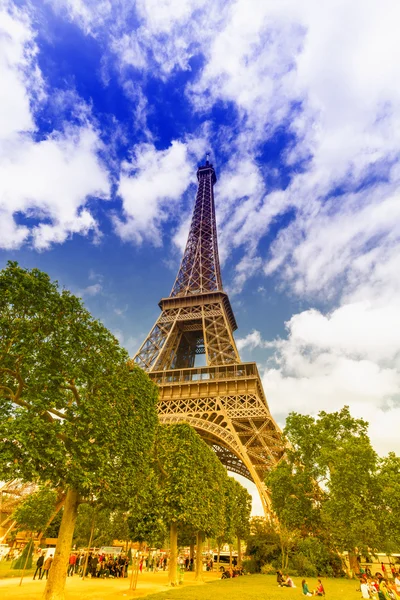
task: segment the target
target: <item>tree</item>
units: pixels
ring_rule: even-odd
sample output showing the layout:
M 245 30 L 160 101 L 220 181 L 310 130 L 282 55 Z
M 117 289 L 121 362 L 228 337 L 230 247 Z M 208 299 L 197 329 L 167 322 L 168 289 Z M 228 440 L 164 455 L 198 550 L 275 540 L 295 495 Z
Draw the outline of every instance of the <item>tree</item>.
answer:
M 40 532 L 44 529 L 52 514 L 56 501 L 57 495 L 55 491 L 47 486 L 42 486 L 35 492 L 27 497 L 16 509 L 13 514 L 13 518 L 16 522 L 18 529 L 31 532 Z
M 87 546 L 88 542 L 92 534 L 91 546 L 96 547 L 112 545 L 113 540 L 128 540 L 129 532 L 126 520 L 126 514 L 121 510 L 113 510 L 107 507 L 97 506 L 96 502 L 92 504 L 86 503 L 79 506 L 79 507 L 73 539 L 74 544 L 79 547 Z
M 32 567 L 33 542 L 34 532 L 41 532 L 46 526 L 50 519 L 55 507 L 57 496 L 56 492 L 47 486 L 42 486 L 35 492 L 26 497 L 22 503 L 18 505 L 13 514 L 13 518 L 17 525 L 18 530 L 28 531 L 31 535 L 28 543 L 19 559 L 13 565 L 13 569 L 23 569 L 20 585 L 21 584 L 25 569 Z
M 354 552 L 356 547 L 360 550 L 370 547 L 375 548 L 382 543 L 382 533 L 379 527 L 379 515 L 378 508 L 380 504 L 379 487 L 377 483 L 377 456 L 371 446 L 367 431 L 368 425 L 364 420 L 352 418 L 347 406 L 340 411 L 333 413 L 320 412 L 317 419 L 309 416 L 292 413 L 288 417 L 284 431 L 290 443 L 286 463 L 282 463 L 268 475 L 266 482 L 271 492 L 272 506 L 282 524 L 289 530 L 297 529 L 302 536 L 313 535 L 340 551 Z
M 51 282 L 48 275 L 36 269 L 30 271 L 21 268 L 15 263 L 10 263 L 0 274 L 0 435 L 3 445 L 0 461 L 0 479 L 18 478 L 25 481 L 48 482 L 65 496 L 64 510 L 54 560 L 44 594 L 45 600 L 59 600 L 63 599 L 67 564 L 79 505 L 83 500 L 95 498 L 101 505 L 122 508 L 134 491 L 140 470 L 147 462 L 152 446 L 157 419 L 156 410 L 157 390 L 146 374 L 133 364 L 114 336 L 83 307 L 81 300 L 64 290 L 60 291 L 56 282 Z
M 183 424 L 167 426 L 159 426 L 155 454 L 155 461 L 160 477 L 160 487 L 163 497 L 164 519 L 170 531 L 170 546 L 169 579 L 172 586 L 177 584 L 177 542 L 178 526 L 189 526 L 197 533 L 196 564 L 196 575 L 199 576 L 199 566 L 202 556 L 202 536 L 218 529 L 218 524 L 223 518 L 223 489 L 221 484 L 226 476 L 226 472 L 211 449 L 189 425 Z
M 313 477 L 314 470 L 298 462 L 292 462 L 290 455 L 288 462 L 281 462 L 267 476 L 266 481 L 271 493 L 272 507 L 278 518 L 280 523 L 291 530 L 296 530 L 303 535 L 317 532 L 321 526 L 321 517 L 320 513 L 321 505 L 326 498 L 326 494 Z
M 28 542 L 23 549 L 23 550 L 19 557 L 15 561 L 12 565 L 12 569 L 19 570 L 23 570 L 32 568 L 32 564 L 34 545 L 33 539 L 31 536 Z
M 247 565 L 247 569 L 251 572 L 260 572 L 262 565 L 278 561 L 280 554 L 280 540 L 277 532 L 273 525 L 263 517 L 253 517 L 250 521 L 250 534 L 247 540 L 247 547 L 246 554 L 251 558 Z
M 392 451 L 388 456 L 379 461 L 378 472 L 378 483 L 380 491 L 381 503 L 379 512 L 380 520 L 380 525 L 384 530 L 384 542 L 381 549 L 389 553 L 396 551 L 400 546 L 400 523 L 399 519 L 400 509 L 400 457 L 396 456 Z
M 248 491 L 235 480 L 233 480 L 234 499 L 233 516 L 233 523 L 232 523 L 234 535 L 236 536 L 238 549 L 238 564 L 240 567 L 242 562 L 241 551 L 241 540 L 248 537 L 250 529 L 250 517 L 252 506 L 252 499 Z
M 162 517 L 162 492 L 159 486 L 155 470 L 149 470 L 146 477 L 137 493 L 131 502 L 127 521 L 130 540 L 141 543 L 146 542 L 151 546 L 161 548 L 165 539 L 167 538 L 167 530 Z

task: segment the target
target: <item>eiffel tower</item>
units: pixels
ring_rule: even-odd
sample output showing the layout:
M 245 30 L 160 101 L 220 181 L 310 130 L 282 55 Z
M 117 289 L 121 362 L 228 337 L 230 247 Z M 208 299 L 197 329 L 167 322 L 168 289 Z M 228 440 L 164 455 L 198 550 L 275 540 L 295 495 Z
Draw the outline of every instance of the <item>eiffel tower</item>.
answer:
M 161 314 L 134 358 L 135 362 L 146 371 L 159 388 L 159 400 L 158 409 L 160 421 L 166 424 L 185 422 L 193 426 L 205 441 L 210 444 L 228 470 L 241 475 L 254 482 L 260 495 L 266 515 L 270 514 L 270 500 L 264 481 L 265 475 L 284 456 L 284 444 L 281 433 L 270 413 L 256 363 L 242 363 L 233 336 L 237 326 L 228 296 L 223 290 L 219 261 L 213 187 L 217 180 L 214 168 L 207 157 L 206 163 L 197 170 L 198 188 L 188 240 L 179 270 L 170 295 L 159 302 Z M 206 367 L 195 367 L 195 357 L 205 353 Z

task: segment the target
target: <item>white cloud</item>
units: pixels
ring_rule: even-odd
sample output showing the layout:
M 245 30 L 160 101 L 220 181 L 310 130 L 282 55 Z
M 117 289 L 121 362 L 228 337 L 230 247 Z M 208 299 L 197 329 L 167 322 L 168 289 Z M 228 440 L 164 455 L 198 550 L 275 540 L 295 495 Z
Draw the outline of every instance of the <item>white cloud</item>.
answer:
M 26 13 L 4 2 L 0 11 L 0 78 L 3 83 L 0 93 L 0 214 L 0 247 L 8 249 L 17 248 L 30 239 L 35 248 L 42 250 L 54 243 L 61 243 L 74 233 L 86 234 L 92 230 L 97 231 L 96 220 L 87 207 L 87 198 L 93 195 L 104 197 L 109 193 L 108 177 L 98 158 L 97 153 L 101 146 L 97 132 L 87 119 L 87 111 L 80 111 L 84 118 L 81 126 L 66 127 L 63 132 L 54 132 L 45 138 L 36 140 L 34 136 L 36 129 L 33 110 L 45 97 L 45 84 L 36 61 L 37 51 L 34 32 Z M 25 222 L 21 223 L 20 214 Z
M 111 18 L 113 12 L 112 10 L 113 6 L 111 0 L 46 0 L 54 9 L 62 14 L 66 14 L 71 19 L 77 22 L 87 34 L 96 35 L 97 28 L 102 25 Z
M 43 87 L 40 73 L 35 64 L 36 49 L 32 31 L 27 17 L 19 10 L 3 1 L 0 5 L 0 72 L 2 84 L 0 88 L 0 140 L 3 142 L 21 131 L 33 131 L 34 125 L 30 109 L 31 93 L 36 90 L 43 94 Z
M 345 304 L 326 316 L 316 310 L 309 310 L 293 316 L 287 324 L 288 338 L 275 341 L 275 367 L 265 369 L 263 381 L 272 414 L 282 423 L 288 412 L 293 411 L 309 414 L 316 414 L 321 410 L 333 411 L 338 410 L 345 405 L 349 405 L 354 416 L 362 417 L 371 422 L 370 435 L 377 450 L 383 453 L 391 450 L 400 451 L 398 432 L 400 425 L 400 357 L 398 340 L 395 333 L 399 330 L 400 313 L 390 306 L 385 310 L 365 302 L 357 304 Z M 381 428 L 376 424 L 389 423 L 392 418 L 394 422 L 389 429 Z M 256 346 L 271 345 L 255 337 Z
M 124 219 L 115 216 L 114 223 L 117 234 L 124 240 L 129 240 L 139 244 L 146 240 L 157 246 L 162 244 L 161 224 L 170 217 L 189 184 L 194 181 L 194 169 L 193 160 L 189 155 L 187 143 L 175 141 L 165 150 L 157 150 L 152 144 L 144 144 L 136 147 L 131 161 L 123 163 L 118 192 L 122 198 Z
M 88 286 L 82 291 L 82 295 L 85 296 L 94 296 L 99 294 L 102 290 L 102 286 L 100 283 L 96 283 Z
M 270 344 L 262 339 L 261 333 L 257 330 L 253 330 L 253 331 L 243 338 L 239 338 L 236 342 L 237 347 L 240 353 L 243 349 L 247 349 L 252 350 L 256 348 L 264 348 L 269 346 Z

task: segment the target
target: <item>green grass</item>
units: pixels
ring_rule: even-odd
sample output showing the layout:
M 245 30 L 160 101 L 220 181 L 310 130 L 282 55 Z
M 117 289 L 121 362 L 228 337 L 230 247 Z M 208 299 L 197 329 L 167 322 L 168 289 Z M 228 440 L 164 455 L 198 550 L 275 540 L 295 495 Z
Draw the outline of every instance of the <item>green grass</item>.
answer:
M 227 580 L 211 582 L 204 585 L 174 589 L 156 594 L 146 596 L 146 600 L 165 600 L 169 599 L 178 600 L 282 600 L 303 598 L 301 587 L 301 578 L 293 578 L 296 588 L 281 588 L 277 586 L 276 577 L 268 575 L 247 575 L 242 577 Z M 337 579 L 322 578 L 326 593 L 326 600 L 360 600 L 361 595 L 356 590 L 358 586 L 357 580 Z M 306 579 L 311 590 L 315 589 L 318 580 L 311 578 Z
M 0 579 L 14 577 L 21 577 L 21 571 L 17 569 L 11 569 L 12 561 L 0 561 Z M 35 570 L 35 568 L 25 570 L 24 577 L 32 577 Z

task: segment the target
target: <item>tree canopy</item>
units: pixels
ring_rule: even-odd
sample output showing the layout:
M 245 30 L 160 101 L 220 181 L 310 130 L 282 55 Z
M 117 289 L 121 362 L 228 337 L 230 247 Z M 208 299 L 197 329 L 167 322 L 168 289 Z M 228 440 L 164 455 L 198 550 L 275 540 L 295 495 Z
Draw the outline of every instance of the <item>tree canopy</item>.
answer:
M 18 506 L 13 513 L 13 518 L 16 522 L 19 529 L 31 532 L 41 532 L 47 525 L 54 510 L 57 496 L 56 492 L 47 486 L 42 486 L 35 492 L 26 497 Z
M 81 300 L 51 281 L 48 275 L 36 269 L 26 270 L 12 262 L 0 274 L 0 436 L 3 442 L 0 464 L 0 477 L 48 483 L 57 489 L 64 488 L 66 501 L 57 549 L 62 548 L 64 554 L 68 554 L 79 503 L 86 498 L 96 498 L 97 502 L 116 508 L 124 504 L 138 486 L 152 447 L 157 419 L 156 409 L 157 389 L 145 373 L 130 361 L 127 353 L 112 334 L 84 308 Z M 63 598 L 61 580 L 65 580 L 66 560 L 56 552 L 45 595 L 47 599 Z M 63 545 L 62 536 L 70 541 Z
M 302 538 L 314 536 L 331 548 L 352 553 L 372 550 L 389 551 L 400 544 L 400 532 L 396 519 L 399 507 L 400 473 L 400 459 L 393 454 L 381 460 L 372 447 L 368 434 L 368 422 L 352 417 L 347 406 L 340 411 L 332 413 L 320 412 L 317 418 L 295 413 L 289 414 L 284 432 L 290 444 L 286 461 L 282 462 L 267 477 L 266 482 L 271 492 L 272 506 L 281 524 L 290 531 L 296 530 Z M 311 541 L 307 547 L 311 553 Z

